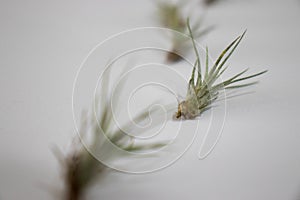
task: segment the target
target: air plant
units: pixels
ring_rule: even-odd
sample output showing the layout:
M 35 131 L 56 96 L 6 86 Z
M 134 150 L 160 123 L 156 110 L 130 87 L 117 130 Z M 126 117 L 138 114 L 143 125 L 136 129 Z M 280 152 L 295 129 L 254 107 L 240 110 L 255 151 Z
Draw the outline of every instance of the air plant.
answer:
M 209 70 L 208 49 L 206 46 L 206 54 L 205 71 L 203 74 L 201 71 L 201 67 L 199 54 L 195 44 L 194 37 L 191 29 L 189 24 L 189 20 L 187 20 L 187 24 L 189 32 L 192 42 L 194 50 L 196 55 L 196 59 L 195 63 L 193 67 L 192 74 L 188 84 L 187 94 L 185 100 L 179 103 L 178 110 L 175 114 L 175 118 L 193 119 L 211 107 L 212 103 L 218 98 L 221 91 L 232 89 L 240 88 L 252 85 L 258 82 L 253 82 L 242 84 L 233 84 L 249 79 L 256 77 L 267 72 L 267 70 L 252 75 L 241 77 L 246 73 L 248 69 L 246 69 L 232 77 L 220 83 L 215 83 L 226 70 L 228 68 L 224 66 L 226 62 L 235 50 L 244 36 L 246 31 L 238 37 L 227 47 L 223 51 L 210 69 Z
M 79 140 L 76 145 L 72 151 L 67 155 L 63 161 L 63 177 L 65 186 L 65 190 L 62 199 L 67 200 L 78 200 L 83 199 L 87 188 L 108 170 L 106 166 L 101 163 L 88 152 L 80 142 Z
M 212 5 L 217 3 L 221 0 L 203 0 L 203 3 L 207 6 L 212 6 Z
M 172 46 L 170 50 L 167 55 L 167 61 L 172 62 L 177 62 L 182 59 L 181 55 L 188 51 L 189 46 L 187 42 L 189 41 L 188 38 L 181 37 L 177 34 L 182 33 L 187 33 L 187 25 L 185 19 L 187 18 L 183 14 L 183 9 L 184 5 L 183 2 L 175 4 L 168 2 L 158 2 L 158 15 L 160 24 L 164 27 L 178 32 L 180 33 L 172 32 L 170 36 Z M 202 20 L 198 20 L 193 24 L 192 29 L 194 33 L 194 38 L 199 38 L 203 36 L 209 32 L 213 27 L 202 28 Z
M 157 142 L 149 144 L 141 144 L 135 143 L 135 139 L 131 136 L 125 133 L 123 130 L 130 130 L 132 125 L 129 123 L 120 128 L 113 125 L 113 115 L 111 105 L 113 98 L 118 98 L 118 93 L 121 88 L 117 91 L 117 95 L 112 95 L 108 92 L 108 88 L 102 84 L 101 89 L 102 93 L 101 98 L 96 100 L 96 115 L 88 116 L 88 115 L 84 117 L 79 131 L 80 137 L 76 137 L 70 153 L 65 156 L 57 149 L 54 153 L 55 153 L 61 163 L 63 170 L 63 177 L 65 185 L 65 189 L 63 197 L 64 200 L 79 200 L 84 199 L 85 194 L 90 185 L 108 172 L 113 170 L 107 167 L 95 158 L 90 152 L 99 151 L 105 152 L 110 159 L 119 159 L 118 155 L 112 155 L 112 152 L 107 151 L 106 146 L 108 143 L 112 143 L 119 148 L 129 152 L 136 152 L 146 150 L 153 150 L 161 147 L 167 143 L 163 142 Z M 149 115 L 148 111 L 143 111 L 134 118 L 134 122 L 138 123 L 146 119 Z M 81 138 L 87 137 L 88 131 L 93 136 L 90 143 L 83 145 L 80 139 Z M 109 73 L 105 75 L 103 81 L 107 85 L 109 85 Z M 157 110 L 154 109 L 152 114 L 155 114 Z M 97 115 L 98 122 L 96 119 Z

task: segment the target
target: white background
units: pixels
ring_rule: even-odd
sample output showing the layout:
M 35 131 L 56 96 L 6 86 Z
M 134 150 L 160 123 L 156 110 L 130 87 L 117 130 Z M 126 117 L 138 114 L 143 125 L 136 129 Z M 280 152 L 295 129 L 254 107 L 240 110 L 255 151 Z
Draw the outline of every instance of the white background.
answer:
M 200 141 L 196 142 L 188 152 L 177 162 L 169 168 L 152 174 L 142 175 L 133 175 L 113 173 L 94 186 L 91 192 L 91 199 L 156 199 L 251 200 L 263 200 L 267 199 L 280 200 L 295 200 L 300 198 L 300 135 L 298 127 L 300 123 L 299 110 L 299 68 L 300 2 L 296 0 L 278 1 L 256 0 L 248 1 L 228 0 L 205 11 L 205 23 L 216 25 L 216 29 L 201 41 L 203 45 L 208 45 L 213 59 L 238 34 L 247 28 L 248 32 L 237 51 L 230 61 L 231 66 L 236 67 L 229 74 L 250 67 L 253 72 L 268 69 L 268 73 L 262 77 L 259 85 L 255 86 L 255 93 L 228 101 L 226 122 L 221 140 L 211 155 L 201 162 L 197 157 Z M 0 200 L 29 199 L 55 199 L 48 190 L 61 187 L 58 163 L 49 148 L 55 144 L 66 150 L 71 139 L 75 134 L 71 107 L 72 85 L 77 71 L 82 60 L 93 47 L 113 34 L 132 28 L 157 25 L 154 15 L 155 3 L 146 0 L 122 1 L 112 0 L 108 1 L 38 1 L 34 0 L 22 1 L 13 0 L 7 1 L 1 0 L 0 5 L 0 166 Z M 199 12 L 204 15 L 203 10 L 199 4 Z

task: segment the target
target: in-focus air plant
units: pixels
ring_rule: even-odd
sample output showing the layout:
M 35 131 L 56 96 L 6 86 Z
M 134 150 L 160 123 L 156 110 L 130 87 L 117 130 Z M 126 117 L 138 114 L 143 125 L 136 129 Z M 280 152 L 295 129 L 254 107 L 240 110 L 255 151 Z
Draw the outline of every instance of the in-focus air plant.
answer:
M 167 55 L 167 61 L 172 62 L 177 62 L 181 60 L 183 55 L 189 50 L 190 45 L 188 45 L 189 38 L 183 37 L 178 34 L 183 33 L 187 33 L 187 29 L 186 18 L 183 14 L 183 8 L 185 2 L 182 1 L 177 4 L 169 2 L 157 2 L 158 8 L 158 16 L 159 22 L 163 27 L 177 31 L 179 33 L 173 32 L 171 33 L 170 38 L 172 46 L 170 50 Z M 194 34 L 194 38 L 199 38 L 203 36 L 209 32 L 213 27 L 202 28 L 202 19 L 198 20 L 192 25 L 192 29 Z
M 189 24 L 189 20 L 187 20 L 188 29 L 196 56 L 196 61 L 193 67 L 192 74 L 188 84 L 188 89 L 186 97 L 184 101 L 180 102 L 178 106 L 178 110 L 175 114 L 174 118 L 192 119 L 198 116 L 206 110 L 210 108 L 212 104 L 218 97 L 220 92 L 226 90 L 245 87 L 254 84 L 258 82 L 253 82 L 242 84 L 234 84 L 242 81 L 256 77 L 267 72 L 267 70 L 248 76 L 242 77 L 242 75 L 246 73 L 247 69 L 224 81 L 220 83 L 215 83 L 225 71 L 228 68 L 224 66 L 226 62 L 232 54 L 244 36 L 245 32 L 240 36 L 238 37 L 223 51 L 215 62 L 213 66 L 209 69 L 208 48 L 206 48 L 206 54 L 205 71 L 203 74 L 201 71 L 200 59 L 198 51 L 196 47 L 193 34 Z
M 111 108 L 111 102 L 119 98 L 119 94 L 123 88 L 118 88 L 115 95 L 111 95 L 108 88 L 110 71 L 108 70 L 104 76 L 103 81 L 107 87 L 102 84 L 101 87 L 102 92 L 100 98 L 96 100 L 96 114 L 88 115 L 83 118 L 79 132 L 81 139 L 86 138 L 89 132 L 91 135 L 91 139 L 89 143 L 85 143 L 85 147 L 79 137 L 76 137 L 71 150 L 67 155 L 62 154 L 57 148 L 54 152 L 58 158 L 63 169 L 63 178 L 65 186 L 62 199 L 65 200 L 83 200 L 86 192 L 90 185 L 112 170 L 107 168 L 107 167 L 96 159 L 90 152 L 101 151 L 109 159 L 121 159 L 119 156 L 111 152 L 107 149 L 107 145 L 113 144 L 122 149 L 129 152 L 137 152 L 147 150 L 151 151 L 161 147 L 167 143 L 161 141 L 153 143 L 141 144 L 135 143 L 135 139 L 131 136 L 125 133 L 123 130 L 132 130 L 132 124 L 129 123 L 120 128 L 115 126 L 113 122 L 113 112 Z M 147 119 L 148 115 L 149 115 L 148 110 L 144 110 L 133 119 L 136 124 Z M 153 110 L 152 114 L 157 114 L 157 110 Z M 98 122 L 97 120 L 95 115 L 97 115 Z

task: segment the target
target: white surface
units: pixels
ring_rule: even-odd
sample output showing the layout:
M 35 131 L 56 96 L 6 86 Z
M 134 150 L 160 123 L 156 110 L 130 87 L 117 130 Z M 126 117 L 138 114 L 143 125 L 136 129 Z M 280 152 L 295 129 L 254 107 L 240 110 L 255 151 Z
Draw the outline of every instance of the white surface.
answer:
M 265 1 L 261 0 L 245 1 L 229 0 L 211 8 L 206 14 L 206 24 L 217 24 L 216 29 L 203 40 L 204 45 L 208 44 L 213 58 L 237 35 L 247 28 L 247 35 L 230 61 L 232 68 L 228 71 L 232 73 L 251 66 L 252 72 L 267 68 L 269 72 L 261 78 L 260 84 L 254 87 L 256 92 L 250 95 L 237 98 L 228 102 L 227 116 L 222 138 L 213 153 L 202 162 L 197 159 L 200 142 L 196 141 L 192 147 L 178 162 L 166 169 L 153 174 L 141 175 L 112 174 L 92 189 L 91 196 L 107 199 L 162 199 L 249 200 L 280 199 L 295 200 L 300 198 L 300 134 L 298 128 L 300 122 L 298 101 L 300 102 L 298 79 L 300 58 L 299 53 L 299 34 L 300 2 L 295 0 L 281 1 Z M 59 173 L 57 163 L 49 148 L 53 143 L 65 148 L 74 134 L 71 104 L 72 84 L 79 65 L 90 50 L 97 44 L 111 35 L 130 28 L 156 25 L 152 19 L 153 3 L 139 0 L 125 2 L 116 0 L 108 1 L 0 1 L 0 8 L 0 89 L 1 93 L 0 108 L 0 200 L 25 199 L 54 199 L 44 187 L 59 187 Z

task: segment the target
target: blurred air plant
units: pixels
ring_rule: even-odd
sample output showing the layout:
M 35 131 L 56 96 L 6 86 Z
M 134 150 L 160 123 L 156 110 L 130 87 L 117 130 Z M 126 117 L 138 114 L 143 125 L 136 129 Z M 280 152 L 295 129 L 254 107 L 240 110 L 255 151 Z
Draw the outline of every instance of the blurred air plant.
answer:
M 132 123 L 128 123 L 122 127 L 117 127 L 113 122 L 113 112 L 111 106 L 111 102 L 116 99 L 119 99 L 119 94 L 123 88 L 118 88 L 115 95 L 112 95 L 108 88 L 110 71 L 108 70 L 103 79 L 103 83 L 101 87 L 101 94 L 100 99 L 95 99 L 95 111 L 97 112 L 90 115 L 86 114 L 81 121 L 81 126 L 79 130 L 79 134 L 75 139 L 75 141 L 71 147 L 71 151 L 65 156 L 56 148 L 55 154 L 59 160 L 63 169 L 63 178 L 65 186 L 63 197 L 64 200 L 79 200 L 84 199 L 86 192 L 90 185 L 112 170 L 103 164 L 91 154 L 91 152 L 100 151 L 109 159 L 122 159 L 108 149 L 106 148 L 111 144 L 128 152 L 151 151 L 160 148 L 167 143 L 162 141 L 144 144 L 135 143 L 135 138 L 125 133 L 125 130 L 133 130 Z M 148 110 L 140 112 L 133 120 L 135 124 L 144 120 L 146 120 L 149 115 Z M 91 135 L 89 142 L 83 145 L 82 140 L 88 136 L 89 132 Z M 152 109 L 152 114 L 157 114 L 157 109 Z
M 158 19 L 160 24 L 164 27 L 176 31 L 171 33 L 170 38 L 172 46 L 170 50 L 167 55 L 167 61 L 172 62 L 177 62 L 181 60 L 183 55 L 189 50 L 190 46 L 188 43 L 189 39 L 185 37 L 180 36 L 179 33 L 187 34 L 188 32 L 186 21 L 186 18 L 183 13 L 183 9 L 186 2 L 181 1 L 177 4 L 169 2 L 157 2 L 158 12 Z M 199 38 L 203 36 L 209 32 L 213 27 L 202 28 L 203 24 L 202 19 L 198 19 L 192 24 L 192 29 L 194 34 L 194 38 Z
M 203 0 L 204 5 L 209 6 L 211 6 L 218 3 L 218 2 L 222 0 Z
M 267 72 L 268 71 L 263 71 L 249 76 L 241 77 L 248 69 L 247 69 L 224 81 L 220 83 L 215 83 L 225 71 L 228 68 L 224 66 L 226 62 L 232 54 L 237 47 L 244 36 L 245 32 L 240 36 L 238 37 L 227 47 L 223 51 L 210 69 L 208 68 L 209 64 L 208 55 L 208 49 L 206 46 L 206 53 L 205 72 L 202 74 L 199 54 L 195 43 L 193 34 L 189 24 L 189 20 L 187 20 L 187 24 L 196 56 L 196 61 L 193 67 L 192 73 L 191 77 L 189 81 L 187 94 L 185 100 L 179 103 L 178 110 L 175 114 L 174 118 L 192 119 L 198 116 L 205 111 L 210 108 L 212 104 L 219 96 L 219 92 L 226 90 L 245 87 L 254 84 L 258 82 L 253 82 L 242 84 L 233 84 L 235 83 L 256 77 Z

